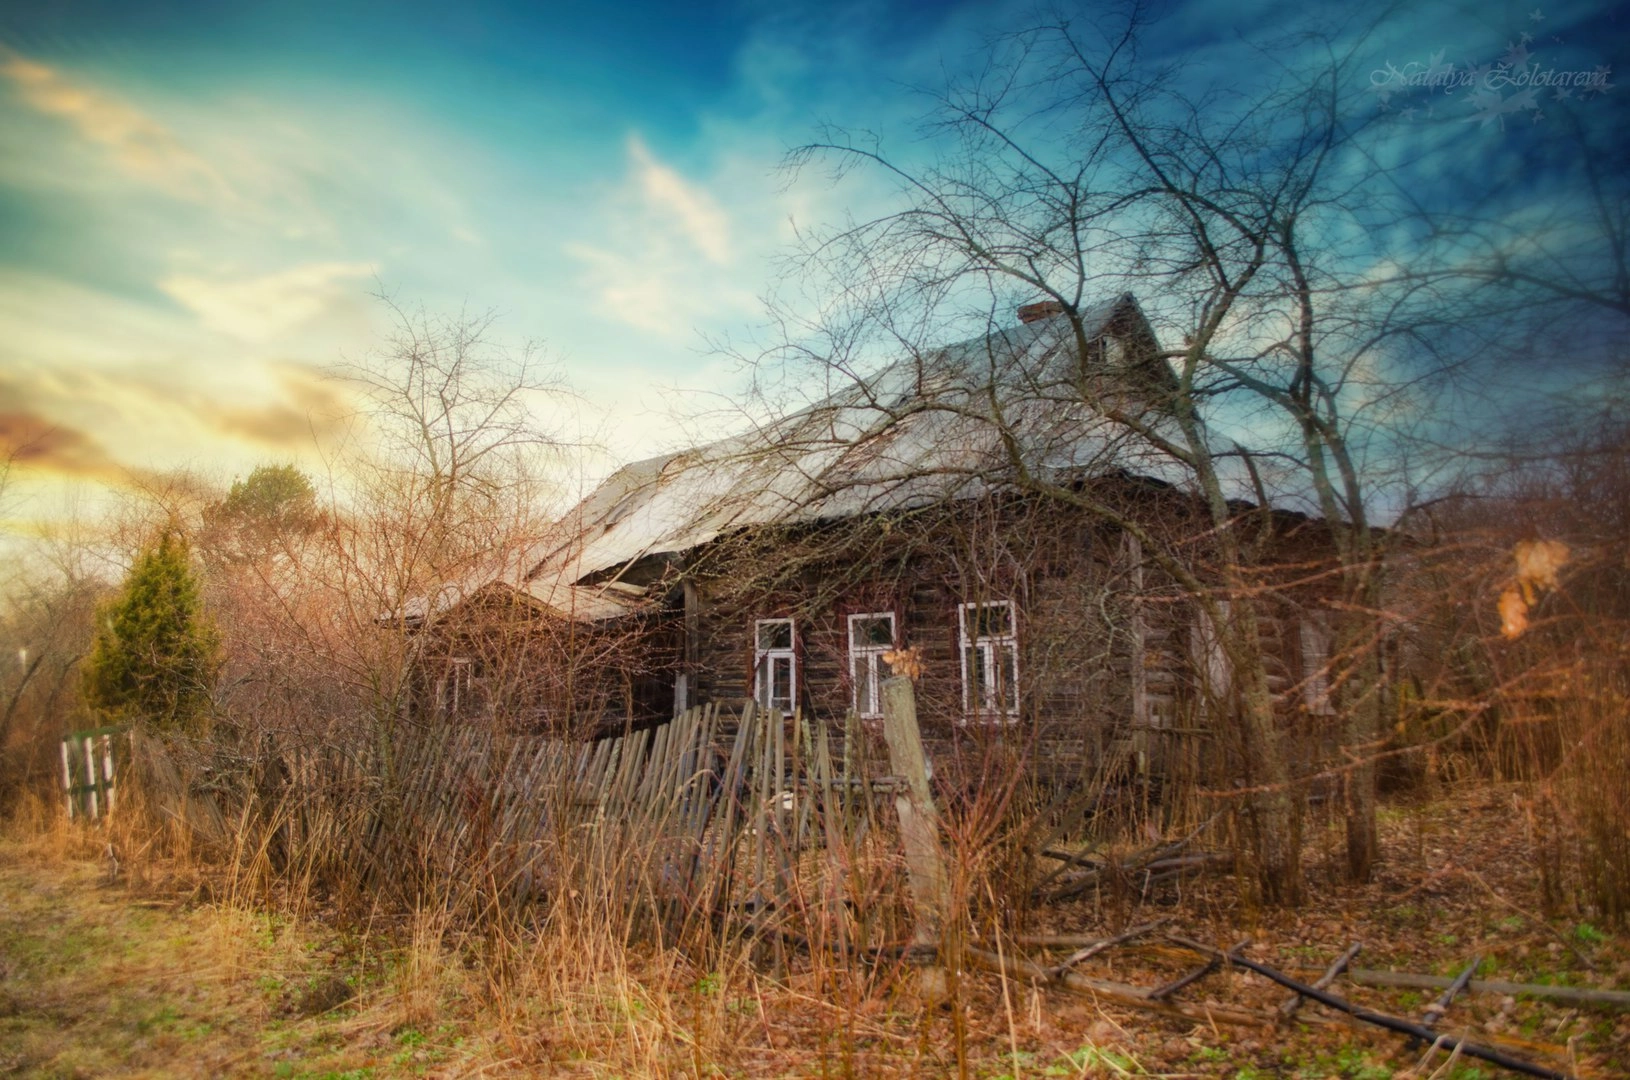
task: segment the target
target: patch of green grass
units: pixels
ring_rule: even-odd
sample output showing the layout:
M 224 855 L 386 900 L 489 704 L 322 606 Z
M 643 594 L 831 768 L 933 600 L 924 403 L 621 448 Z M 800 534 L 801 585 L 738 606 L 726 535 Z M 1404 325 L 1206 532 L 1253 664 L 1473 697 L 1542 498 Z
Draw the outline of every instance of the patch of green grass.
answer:
M 156 1032 L 169 1030 L 175 1027 L 180 1018 L 180 1011 L 173 1004 L 165 1004 L 157 1010 L 145 1016 L 136 1022 L 136 1031 L 144 1036 Z
M 1574 927 L 1573 934 L 1574 939 L 1580 943 L 1597 945 L 1607 943 L 1608 936 L 1588 922 L 1581 922 Z
M 1126 1077 L 1143 1071 L 1132 1058 L 1122 1052 L 1087 1044 L 1060 1057 L 1044 1074 L 1050 1076 L 1073 1075 L 1078 1076 L 1098 1072 L 1107 1072 Z M 1054 1068 L 1068 1071 L 1053 1072 Z
M 1392 1069 L 1383 1065 L 1372 1064 L 1363 1051 L 1356 1047 L 1347 1047 L 1337 1055 L 1336 1066 L 1341 1076 L 1348 1080 L 1391 1080 L 1394 1074 Z

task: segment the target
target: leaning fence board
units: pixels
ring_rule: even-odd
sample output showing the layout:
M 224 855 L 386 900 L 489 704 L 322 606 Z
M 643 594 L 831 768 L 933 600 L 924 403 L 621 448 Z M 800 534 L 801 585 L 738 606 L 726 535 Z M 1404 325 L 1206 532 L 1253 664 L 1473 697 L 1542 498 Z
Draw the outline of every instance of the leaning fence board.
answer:
M 720 919 L 731 933 L 773 930 L 794 896 L 810 895 L 832 905 L 844 935 L 846 878 L 878 797 L 857 773 L 836 771 L 825 729 L 800 717 L 747 705 L 738 720 L 711 704 L 684 711 L 665 724 L 591 742 L 513 734 L 499 728 L 437 724 L 358 732 L 349 742 L 269 735 L 244 750 L 153 740 L 142 742 L 140 778 L 155 793 L 148 803 L 196 837 L 269 860 L 273 871 L 316 881 L 352 880 L 369 890 L 410 904 L 438 879 L 465 882 L 503 904 L 607 889 L 625 909 L 629 928 L 679 929 L 681 919 Z M 81 749 L 68 747 L 69 775 L 84 767 Z M 805 860 L 806 849 L 830 847 L 829 858 Z

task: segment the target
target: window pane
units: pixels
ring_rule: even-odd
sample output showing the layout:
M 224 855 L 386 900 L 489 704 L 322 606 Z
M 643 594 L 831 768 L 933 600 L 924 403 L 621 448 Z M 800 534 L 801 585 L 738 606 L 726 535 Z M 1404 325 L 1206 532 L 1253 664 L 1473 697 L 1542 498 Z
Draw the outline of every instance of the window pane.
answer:
M 792 624 L 790 620 L 769 620 L 759 622 L 757 628 L 758 648 L 763 650 L 792 648 Z
M 877 616 L 854 617 L 850 621 L 851 644 L 858 647 L 871 646 L 893 646 L 893 616 L 885 614 Z
M 1009 645 L 1001 650 L 1002 669 L 1000 677 L 1003 683 L 1001 697 L 1004 709 L 1010 713 L 1016 713 L 1018 700 L 1017 649 Z
M 859 714 L 868 715 L 875 711 L 872 671 L 869 663 L 870 657 L 864 655 L 855 657 L 853 665 L 854 689 L 854 708 Z
M 771 669 L 773 686 L 771 706 L 790 712 L 792 704 L 792 658 L 787 656 L 771 657 Z
M 964 658 L 967 672 L 968 708 L 974 711 L 986 711 L 989 707 L 989 683 L 985 663 L 985 650 L 975 647 L 966 648 Z
M 987 604 L 979 607 L 977 621 L 977 637 L 998 637 L 1011 636 L 1011 608 L 1005 604 Z

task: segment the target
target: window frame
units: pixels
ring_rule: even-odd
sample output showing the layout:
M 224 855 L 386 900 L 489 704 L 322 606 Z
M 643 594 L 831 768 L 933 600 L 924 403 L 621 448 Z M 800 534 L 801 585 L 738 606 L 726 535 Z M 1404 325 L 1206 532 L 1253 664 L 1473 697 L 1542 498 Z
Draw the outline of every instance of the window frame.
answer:
M 456 718 L 474 701 L 476 677 L 473 658 L 465 656 L 452 656 L 447 658 L 442 676 L 438 681 L 436 689 L 437 705 L 441 716 L 451 719 Z
M 959 602 L 957 611 L 959 656 L 964 719 L 996 723 L 1013 723 L 1018 721 L 1022 705 L 1018 641 L 1018 606 L 1011 598 L 1003 600 Z M 970 634 L 969 615 L 987 608 L 1004 608 L 1007 612 L 1007 634 Z M 994 700 L 1001 682 L 997 677 L 1001 669 L 998 658 L 1003 652 L 1008 656 L 1011 679 L 1006 702 Z M 983 682 L 982 700 L 977 705 L 972 700 L 974 685 L 970 678 L 969 662 L 970 654 L 977 655 Z
M 849 613 L 846 617 L 845 625 L 851 687 L 851 706 L 858 718 L 874 720 L 883 716 L 880 684 L 886 673 L 887 661 L 883 660 L 884 654 L 897 649 L 899 641 L 899 620 L 894 610 Z M 888 620 L 890 642 L 886 645 L 871 644 L 856 646 L 855 635 L 857 621 Z M 859 700 L 862 684 L 858 669 L 861 662 L 865 663 L 867 670 L 866 684 L 870 700 L 864 704 Z
M 763 709 L 779 708 L 788 715 L 796 710 L 798 699 L 798 639 L 796 621 L 790 617 L 772 617 L 753 620 L 753 701 Z M 788 629 L 787 646 L 766 648 L 762 645 L 762 631 L 766 626 L 785 625 Z M 775 695 L 775 667 L 780 662 L 785 662 L 788 682 L 785 709 L 776 702 L 782 699 Z M 768 687 L 764 684 L 768 673 Z

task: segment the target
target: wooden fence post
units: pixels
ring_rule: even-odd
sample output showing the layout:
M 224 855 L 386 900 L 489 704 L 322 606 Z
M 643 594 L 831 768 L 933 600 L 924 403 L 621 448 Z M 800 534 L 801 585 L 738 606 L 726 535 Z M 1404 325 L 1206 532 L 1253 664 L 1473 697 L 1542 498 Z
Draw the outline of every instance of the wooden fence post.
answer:
M 912 682 L 904 676 L 893 676 L 883 681 L 883 731 L 889 754 L 891 772 L 905 780 L 905 788 L 895 798 L 915 914 L 914 945 L 941 948 L 949 906 L 948 878 L 939 839 L 939 824 L 928 781 L 928 768 L 917 720 Z M 943 963 L 921 969 L 921 989 L 925 1000 L 935 1004 L 947 996 L 946 972 Z

